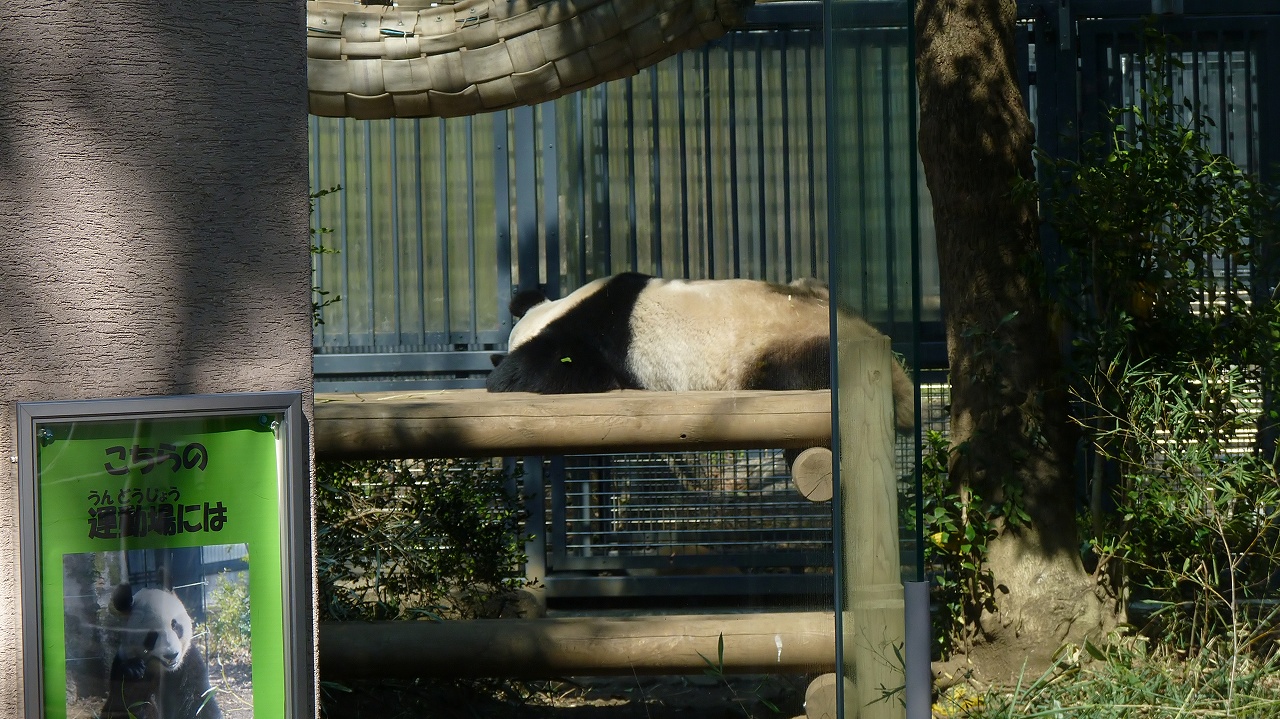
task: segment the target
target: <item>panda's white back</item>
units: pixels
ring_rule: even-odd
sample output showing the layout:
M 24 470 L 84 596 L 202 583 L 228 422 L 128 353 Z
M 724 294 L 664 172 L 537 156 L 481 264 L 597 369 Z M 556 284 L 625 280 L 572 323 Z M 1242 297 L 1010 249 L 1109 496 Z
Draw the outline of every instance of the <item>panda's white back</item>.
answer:
M 745 387 L 760 358 L 776 351 L 784 351 L 811 341 L 828 342 L 830 322 L 828 302 L 797 287 L 796 293 L 787 293 L 775 285 L 755 280 L 667 280 L 654 278 L 639 297 L 630 319 L 633 344 L 628 356 L 628 370 L 643 381 L 647 389 L 674 391 L 731 390 Z

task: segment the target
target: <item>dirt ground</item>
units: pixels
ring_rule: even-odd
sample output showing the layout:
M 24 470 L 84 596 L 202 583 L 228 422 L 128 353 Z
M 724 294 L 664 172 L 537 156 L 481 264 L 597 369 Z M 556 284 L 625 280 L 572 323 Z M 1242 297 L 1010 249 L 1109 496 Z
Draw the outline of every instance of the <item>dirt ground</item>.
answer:
M 788 719 L 803 715 L 804 695 L 810 676 L 768 676 L 716 677 L 707 676 L 582 678 L 517 684 L 449 683 L 432 682 L 372 685 L 368 684 L 339 688 L 329 685 L 324 686 L 324 715 L 330 719 L 404 719 L 426 717 L 437 719 Z

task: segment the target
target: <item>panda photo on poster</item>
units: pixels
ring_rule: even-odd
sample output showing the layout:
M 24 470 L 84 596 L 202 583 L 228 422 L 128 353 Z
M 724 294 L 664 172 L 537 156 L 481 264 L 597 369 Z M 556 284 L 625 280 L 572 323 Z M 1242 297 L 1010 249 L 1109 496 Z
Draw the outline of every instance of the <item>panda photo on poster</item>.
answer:
M 67 716 L 106 719 L 249 719 L 253 717 L 247 545 L 234 544 L 158 550 L 123 550 L 64 555 L 63 568 Z

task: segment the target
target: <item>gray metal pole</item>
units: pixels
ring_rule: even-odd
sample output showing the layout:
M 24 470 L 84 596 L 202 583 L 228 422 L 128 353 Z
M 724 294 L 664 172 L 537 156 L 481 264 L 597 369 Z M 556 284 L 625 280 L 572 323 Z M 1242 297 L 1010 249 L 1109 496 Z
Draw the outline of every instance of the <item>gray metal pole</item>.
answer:
M 931 625 L 929 610 L 929 583 L 925 581 L 910 581 L 904 583 L 905 627 L 905 685 L 906 719 L 930 719 L 932 715 Z

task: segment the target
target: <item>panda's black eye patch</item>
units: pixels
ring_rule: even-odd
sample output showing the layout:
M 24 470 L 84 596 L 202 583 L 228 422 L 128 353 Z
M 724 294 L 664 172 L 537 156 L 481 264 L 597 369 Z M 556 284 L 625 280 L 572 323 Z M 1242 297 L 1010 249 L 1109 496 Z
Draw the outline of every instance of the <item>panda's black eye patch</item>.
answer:
M 171 622 L 171 626 L 173 630 L 180 640 L 183 636 L 183 626 L 174 618 Z
M 145 636 L 143 644 L 145 650 L 149 652 L 153 650 L 159 638 L 159 633 L 155 631 L 149 631 Z

